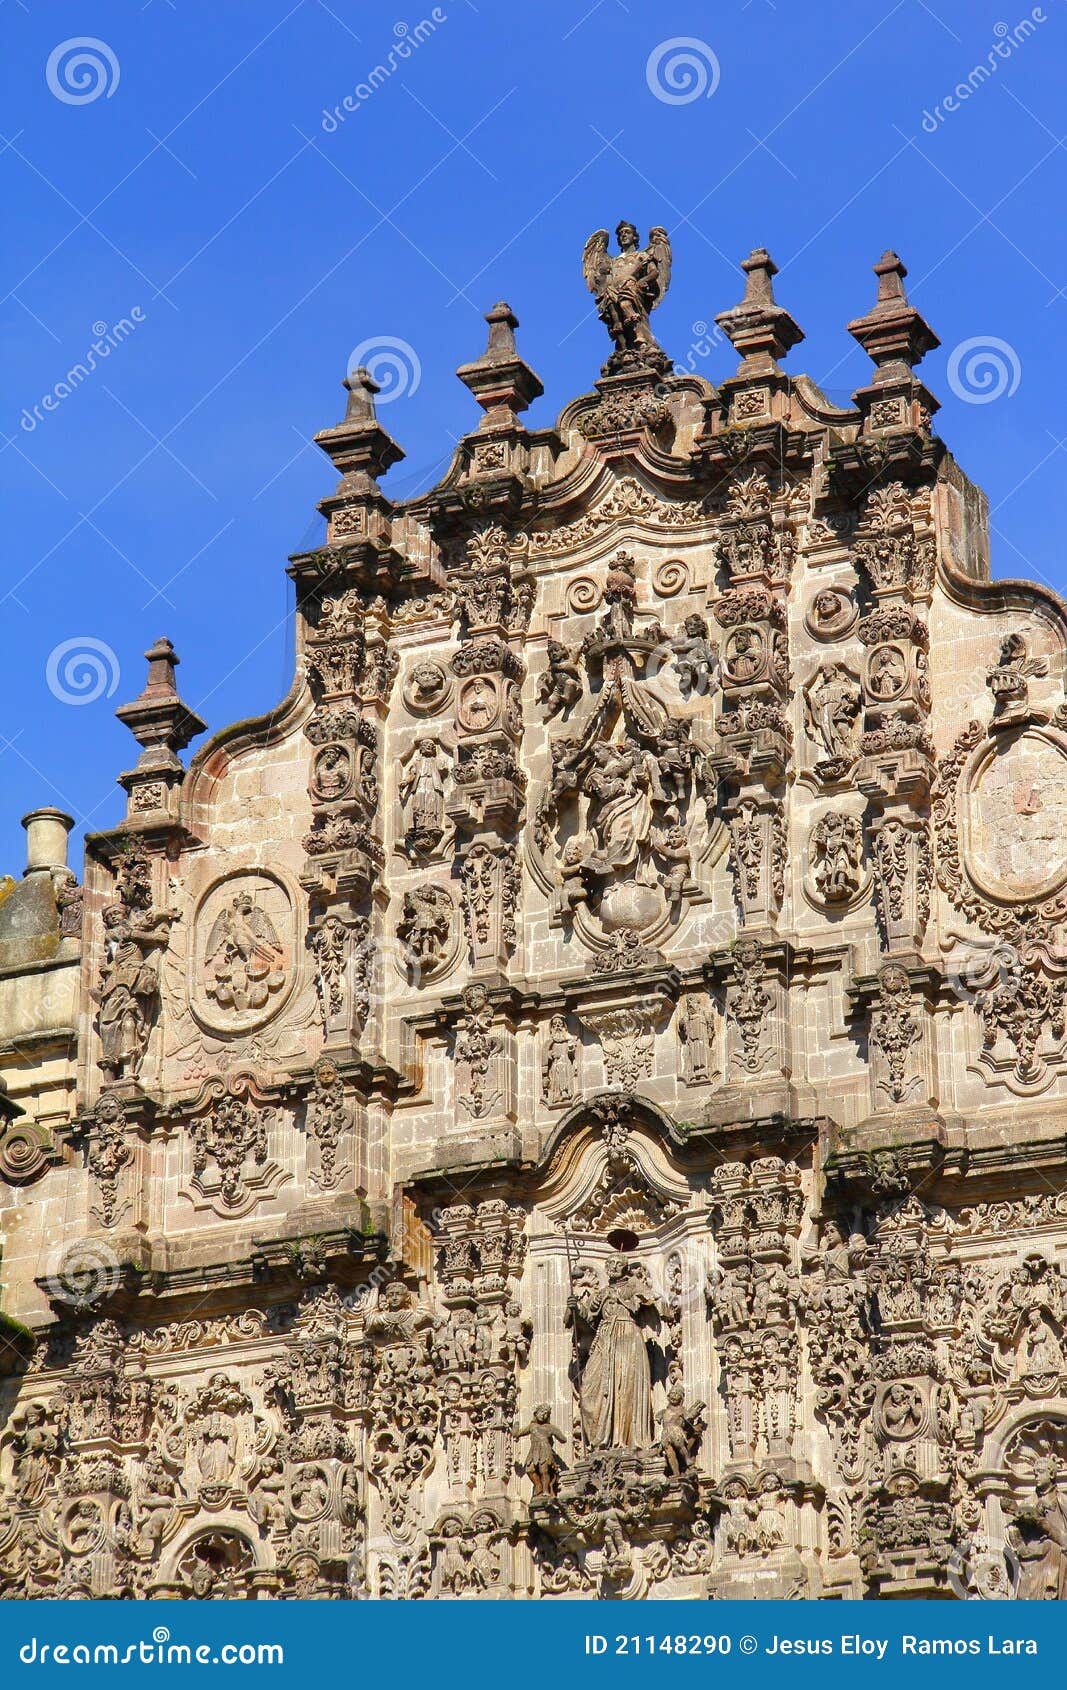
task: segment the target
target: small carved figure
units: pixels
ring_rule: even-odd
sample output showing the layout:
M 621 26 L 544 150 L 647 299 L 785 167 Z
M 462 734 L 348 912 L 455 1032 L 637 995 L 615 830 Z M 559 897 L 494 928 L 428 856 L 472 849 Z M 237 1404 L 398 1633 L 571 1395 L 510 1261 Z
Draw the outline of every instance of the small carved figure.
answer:
M 457 1028 L 454 1050 L 458 1102 L 476 1119 L 486 1116 L 499 1098 L 499 1089 L 495 1081 L 496 1060 L 502 1049 L 502 1041 L 491 1032 L 494 1014 L 487 990 L 483 985 L 477 983 L 466 988 L 463 995 L 465 1012 Z
M 345 1467 L 342 1477 L 339 1501 L 339 1512 L 342 1523 L 351 1527 L 358 1523 L 363 1511 L 363 1501 L 360 1472 L 355 1465 Z
M 1027 1309 L 1019 1345 L 1015 1373 L 1019 1379 L 1040 1378 L 1055 1379 L 1064 1371 L 1064 1359 L 1059 1340 L 1040 1306 L 1034 1305 Z
M 806 728 L 811 739 L 821 747 L 825 758 L 832 764 L 851 764 L 855 754 L 855 729 L 861 706 L 860 690 L 855 678 L 843 665 L 835 663 L 820 668 L 804 692 Z
M 397 928 L 397 935 L 416 969 L 427 970 L 439 967 L 447 955 L 454 915 L 454 905 L 448 892 L 443 887 L 431 885 L 409 888 L 404 895 L 401 918 Z
M 274 1530 L 284 1530 L 286 1525 L 286 1478 L 284 1466 L 277 1457 L 271 1456 L 266 1459 L 254 1492 L 253 1503 L 255 1517 L 262 1531 L 268 1534 Z
M 520 1302 L 511 1299 L 506 1306 L 505 1315 L 503 1351 L 506 1360 L 525 1364 L 529 1356 L 532 1337 L 532 1323 L 522 1315 Z
M 922 1399 L 917 1389 L 905 1382 L 898 1381 L 890 1385 L 884 1396 L 882 1404 L 882 1418 L 886 1433 L 894 1439 L 903 1440 L 913 1436 L 920 1430 L 923 1419 Z
M 750 1318 L 752 1289 L 752 1266 L 747 1260 L 739 1260 L 728 1269 L 709 1272 L 706 1284 L 706 1295 L 717 1328 L 729 1330 L 747 1326 Z
M 159 999 L 157 965 L 134 935 L 123 905 L 111 905 L 102 912 L 105 930 L 105 960 L 99 993 L 100 1066 L 109 1079 L 116 1080 L 126 1075 L 138 1077 L 145 1055 L 152 1022 Z
M 661 1432 L 660 1446 L 664 1456 L 669 1477 L 680 1478 L 693 1465 L 705 1428 L 703 1414 L 706 1405 L 701 1401 L 686 1410 L 683 1386 L 677 1383 L 670 1387 L 666 1406 L 659 1416 Z
M 515 1436 L 529 1438 L 525 1471 L 533 1484 L 534 1497 L 555 1497 L 562 1466 L 553 1444 L 564 1441 L 564 1434 L 552 1423 L 550 1405 L 535 1406 L 531 1423 L 518 1431 Z
M 701 615 L 693 614 L 685 618 L 682 632 L 675 635 L 672 643 L 679 686 L 683 699 L 688 700 L 694 692 L 702 696 L 710 695 L 716 687 L 719 667 L 718 645 L 709 640 L 707 623 Z
M 806 620 L 809 629 L 818 639 L 829 640 L 839 638 L 846 632 L 856 617 L 857 611 L 847 592 L 841 588 L 825 588 L 816 593 L 812 601 Z
M 312 787 L 313 796 L 320 801 L 329 802 L 343 796 L 350 786 L 352 773 L 351 757 L 346 747 L 330 743 L 318 753 L 313 764 Z
M 661 732 L 656 752 L 656 766 L 663 795 L 668 804 L 668 816 L 677 817 L 686 798 L 693 759 L 693 749 L 687 740 L 687 730 L 684 723 L 668 722 Z
M 445 826 L 445 794 L 450 761 L 437 740 L 429 737 L 418 739 L 401 764 L 401 774 L 398 790 L 404 808 L 406 836 L 410 846 L 416 849 L 432 850 L 442 838 Z
M 82 933 L 84 890 L 71 870 L 66 869 L 58 872 L 54 877 L 55 897 L 59 920 L 60 937 L 80 937 Z M 0 898 L 4 893 L 4 886 L 0 881 Z
M 139 1499 L 141 1511 L 140 1526 L 134 1542 L 136 1552 L 143 1555 L 157 1554 L 165 1531 L 173 1515 L 181 1493 L 176 1478 L 167 1468 L 161 1456 L 156 1452 L 150 1452 L 145 1460 Z
M 678 1024 L 678 1035 L 682 1050 L 683 1077 L 688 1084 L 707 1081 L 710 1076 L 713 1029 L 712 1016 L 706 995 L 691 992 L 684 1000 Z
M 44 1499 L 59 1465 L 60 1439 L 45 1404 L 38 1402 L 30 1404 L 12 1428 L 12 1439 L 14 1454 L 14 1488 L 19 1499 L 25 1506 L 36 1506 Z
M 688 835 L 686 829 L 679 825 L 674 825 L 664 830 L 653 834 L 653 849 L 657 857 L 668 865 L 662 877 L 663 889 L 672 912 L 677 915 L 686 886 L 691 878 L 692 867 Z
M 558 714 L 567 710 L 582 696 L 583 684 L 579 669 L 571 653 L 565 645 L 555 640 L 549 640 L 547 646 L 548 668 L 539 680 L 537 693 L 538 701 L 545 709 L 546 720 L 550 720 Z
M 405 692 L 406 702 L 411 710 L 420 714 L 430 714 L 440 708 L 444 701 L 449 687 L 448 678 L 441 666 L 435 662 L 425 661 L 416 664 L 411 673 Z
M 648 1316 L 657 1317 L 659 1310 L 641 1265 L 618 1256 L 608 1262 L 606 1286 L 589 1292 L 572 1294 L 568 1302 L 567 1323 L 574 1326 L 579 1319 L 595 1332 L 582 1375 L 581 1411 L 589 1448 L 649 1448 L 653 1443 L 650 1358 L 643 1325 Z
M 843 902 L 853 897 L 859 889 L 861 878 L 862 837 L 861 824 L 855 816 L 830 811 L 819 819 L 812 830 L 811 843 L 814 879 L 817 890 L 828 903 Z
M 1059 1484 L 1059 1476 L 1054 1461 L 1044 1458 L 1035 1464 L 1033 1500 L 1008 1506 L 1014 1517 L 1007 1537 L 1021 1564 L 1016 1597 L 1021 1600 L 1067 1600 L 1067 1514 Z
M 583 836 L 575 836 L 567 842 L 559 865 L 560 899 L 563 910 L 572 912 L 577 905 L 587 901 L 590 889 L 588 880 L 587 843 Z
M 469 1583 L 467 1561 L 463 1551 L 460 1522 L 450 1517 L 441 1527 L 442 1544 L 439 1564 L 441 1589 L 459 1597 L 465 1592 Z
M 737 629 L 731 637 L 726 651 L 725 664 L 729 679 L 736 684 L 745 684 L 758 679 L 765 666 L 766 650 L 763 638 L 757 629 L 743 626 Z
M 543 1090 L 546 1101 L 552 1105 L 561 1105 L 573 1101 L 576 1091 L 578 1047 L 577 1039 L 568 1031 L 565 1018 L 560 1014 L 551 1018 L 542 1065 Z
M 907 674 L 904 657 L 899 648 L 892 645 L 883 645 L 872 652 L 867 669 L 867 687 L 872 697 L 878 700 L 888 700 L 894 698 L 903 689 Z

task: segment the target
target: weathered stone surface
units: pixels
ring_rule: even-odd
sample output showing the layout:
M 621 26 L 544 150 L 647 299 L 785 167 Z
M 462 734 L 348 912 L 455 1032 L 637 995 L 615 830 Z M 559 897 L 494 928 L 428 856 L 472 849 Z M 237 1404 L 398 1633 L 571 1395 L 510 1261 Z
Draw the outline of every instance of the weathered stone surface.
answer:
M 721 388 L 673 371 L 647 323 L 669 280 L 670 242 L 622 225 L 619 255 L 592 236 L 583 269 L 615 346 L 596 388 L 539 432 L 519 419 L 541 384 L 517 352 L 511 308 L 492 308 L 488 351 L 459 372 L 483 411 L 438 488 L 398 505 L 378 484 L 401 450 L 379 424 L 367 372 L 348 377 L 346 418 L 315 437 L 338 471 L 323 548 L 296 557 L 298 677 L 275 711 L 215 734 L 183 769 L 178 754 L 202 726 L 178 696 L 172 647 L 156 642 L 145 691 L 118 712 L 140 743 L 123 826 L 88 839 L 83 888 L 66 866 L 66 817 L 30 816 L 27 876 L 0 889 L 0 1225 L 0 1592 L 13 1596 L 866 1597 L 1065 1594 L 1067 1431 L 1065 1108 L 1067 1101 L 1067 608 L 1041 587 L 990 582 L 983 502 L 929 427 L 936 402 L 913 372 L 936 338 L 905 297 L 900 259 L 880 260 L 878 302 L 849 326 L 876 364 L 854 407 L 840 410 L 779 362 L 803 336 L 775 295 L 768 253 L 745 260 L 745 298 L 719 318 L 742 362 Z

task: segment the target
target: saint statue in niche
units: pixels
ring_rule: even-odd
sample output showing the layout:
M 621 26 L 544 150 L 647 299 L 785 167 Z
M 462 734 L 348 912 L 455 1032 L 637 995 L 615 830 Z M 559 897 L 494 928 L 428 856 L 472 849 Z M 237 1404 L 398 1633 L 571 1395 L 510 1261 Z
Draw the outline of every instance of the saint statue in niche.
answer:
M 568 1030 L 564 1015 L 555 1015 L 551 1019 L 542 1066 L 543 1092 L 546 1099 L 551 1105 L 561 1105 L 572 1101 L 576 1095 L 578 1042 Z
M 1008 1512 L 1013 1517 L 1007 1540 L 1019 1561 L 1017 1600 L 1067 1600 L 1067 1514 L 1059 1482 L 1060 1476 L 1054 1461 L 1043 1457 L 1035 1465 L 1033 1499 L 1020 1503 L 1007 1503 Z
M 442 837 L 445 823 L 445 792 L 450 763 L 439 742 L 433 738 L 426 737 L 418 740 L 401 765 L 402 773 L 399 785 L 399 796 L 405 808 L 405 822 L 408 837 L 417 844 L 424 844 L 430 849 Z
M 652 1404 L 652 1372 L 644 1322 L 658 1318 L 659 1311 L 642 1265 L 617 1256 L 608 1263 L 606 1285 L 601 1289 L 583 1289 L 568 1300 L 567 1321 L 572 1326 L 579 1320 L 593 1330 L 593 1338 L 582 1374 L 580 1404 L 586 1442 L 590 1448 L 650 1448 L 656 1441 Z

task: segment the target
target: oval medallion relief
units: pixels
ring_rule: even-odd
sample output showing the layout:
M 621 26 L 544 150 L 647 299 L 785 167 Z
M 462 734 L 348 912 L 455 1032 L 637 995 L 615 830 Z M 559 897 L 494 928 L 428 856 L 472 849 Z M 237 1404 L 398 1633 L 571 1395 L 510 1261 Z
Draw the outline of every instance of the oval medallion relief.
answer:
M 984 894 L 1010 904 L 1043 900 L 1053 894 L 1067 879 L 1067 749 L 1056 740 L 1032 729 L 1005 745 L 983 746 L 965 784 L 963 856 L 968 874 Z
M 199 1022 L 219 1033 L 244 1033 L 267 1022 L 287 1001 L 295 981 L 293 901 L 285 885 L 275 875 L 262 871 L 238 871 L 215 883 L 202 898 L 195 917 L 189 986 L 190 1005 Z

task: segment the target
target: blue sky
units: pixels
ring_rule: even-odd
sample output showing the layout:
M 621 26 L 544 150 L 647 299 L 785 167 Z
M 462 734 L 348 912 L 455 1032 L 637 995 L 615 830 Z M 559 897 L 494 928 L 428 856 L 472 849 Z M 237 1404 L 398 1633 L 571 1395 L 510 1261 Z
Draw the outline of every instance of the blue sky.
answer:
M 162 633 L 180 650 L 182 694 L 214 728 L 267 708 L 288 689 L 292 663 L 286 554 L 307 542 L 332 473 L 309 437 L 342 414 L 341 381 L 354 347 L 402 342 L 383 420 L 408 454 L 385 482 L 405 496 L 434 481 L 478 410 L 453 373 L 484 347 L 483 311 L 504 297 L 521 317 L 520 348 L 546 384 L 529 420 L 546 424 L 594 379 L 608 348 L 578 271 L 585 236 L 624 217 L 671 231 L 675 280 L 655 324 L 663 345 L 680 363 L 713 315 L 741 297 L 740 258 L 762 243 L 779 262 L 778 293 L 808 335 L 788 361 L 843 398 L 871 367 L 843 326 L 874 300 L 871 264 L 890 245 L 906 259 L 912 295 L 944 342 L 922 371 L 943 404 L 937 428 L 994 505 L 994 572 L 1067 584 L 1059 519 L 1067 434 L 1061 402 L 1067 365 L 1067 158 L 1060 140 L 1067 41 L 1064 0 L 743 1 L 642 6 L 635 0 L 354 4 L 349 0 L 6 1 L 2 178 L 9 227 L 0 286 L 5 392 L 0 461 L 6 519 L 0 675 L 0 872 L 23 868 L 22 812 L 46 802 L 70 809 L 81 831 L 114 825 L 123 812 L 115 777 L 137 750 L 112 710 L 141 691 L 144 649 Z M 64 379 L 102 337 L 108 353 L 67 393 Z M 699 364 L 713 381 L 734 367 L 724 345 Z M 972 364 L 964 345 L 992 348 Z

